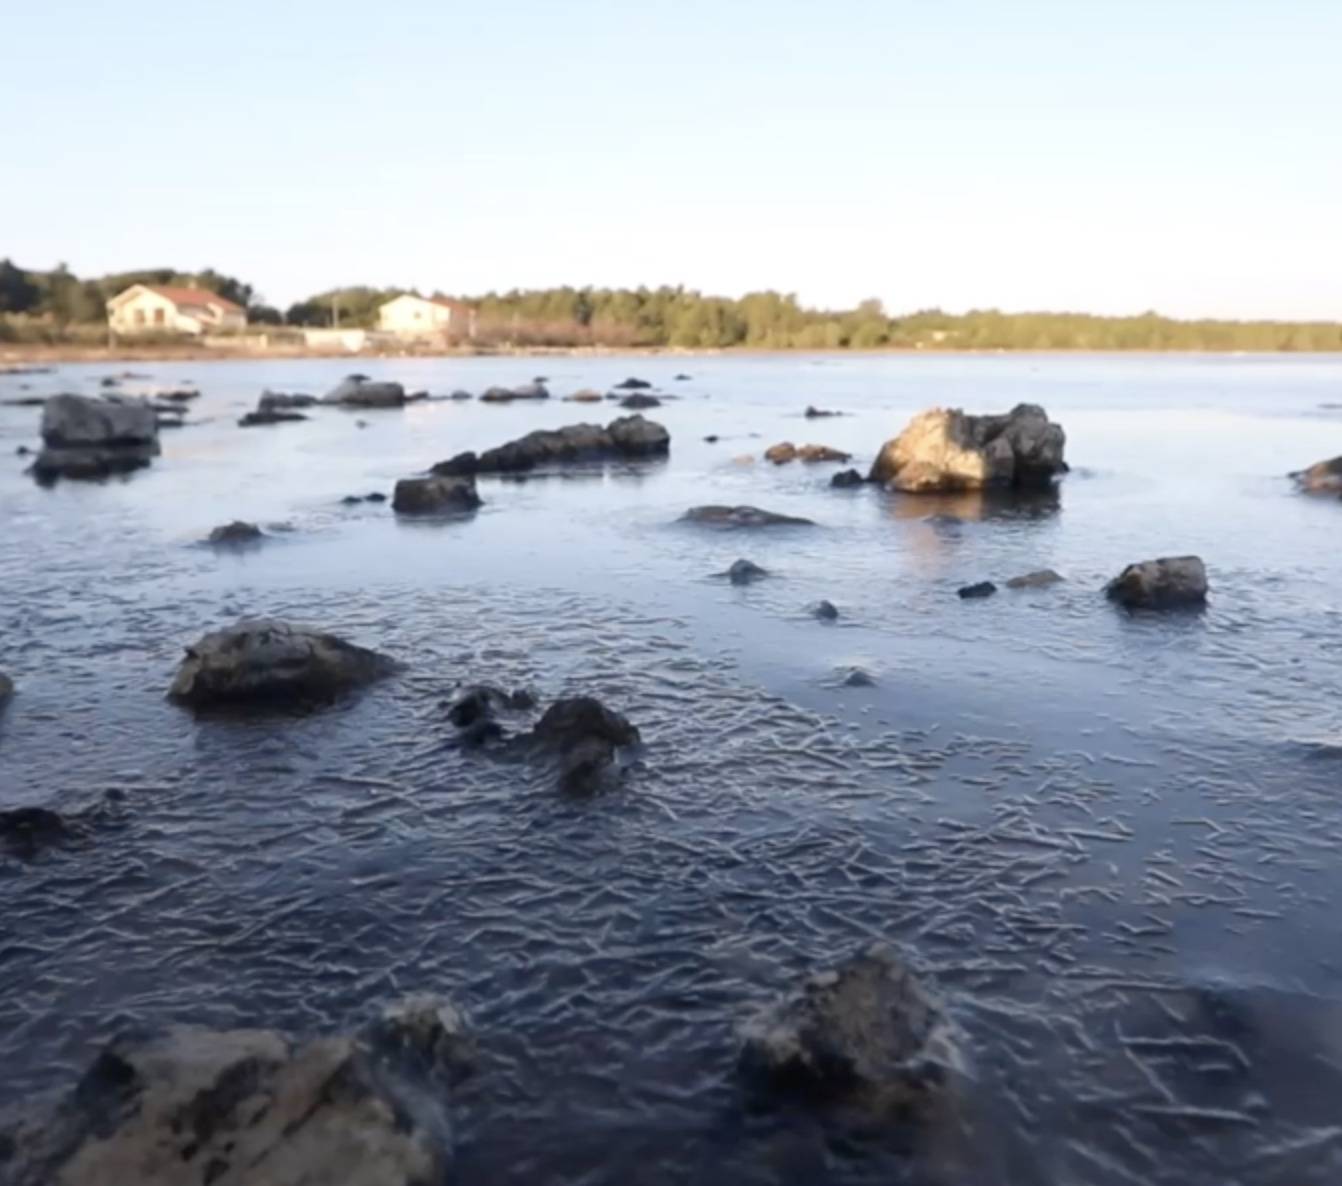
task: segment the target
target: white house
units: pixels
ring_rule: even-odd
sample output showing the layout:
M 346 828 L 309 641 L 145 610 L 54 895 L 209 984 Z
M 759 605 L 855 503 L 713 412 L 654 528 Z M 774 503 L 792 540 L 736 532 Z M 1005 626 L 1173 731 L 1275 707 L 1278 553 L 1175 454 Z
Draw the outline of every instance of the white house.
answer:
M 154 332 L 173 332 L 196 335 L 221 331 L 240 330 L 246 327 L 246 311 L 240 306 L 205 289 L 157 285 L 135 284 L 108 300 L 107 307 L 110 328 L 116 333 L 127 334 Z
M 403 337 L 438 335 L 468 336 L 470 330 L 471 310 L 460 302 L 440 297 L 425 298 L 412 294 L 402 294 L 382 304 L 378 311 L 378 329 Z

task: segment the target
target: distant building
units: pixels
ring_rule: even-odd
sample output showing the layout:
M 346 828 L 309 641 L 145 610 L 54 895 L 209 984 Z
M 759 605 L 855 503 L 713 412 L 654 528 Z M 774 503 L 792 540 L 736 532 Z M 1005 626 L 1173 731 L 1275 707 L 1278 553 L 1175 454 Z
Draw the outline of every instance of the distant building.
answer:
M 471 310 L 461 302 L 439 297 L 426 298 L 411 294 L 402 294 L 381 305 L 378 311 L 378 329 L 402 337 L 414 337 L 427 335 L 466 337 L 470 334 Z
M 107 301 L 109 326 L 114 333 L 129 334 L 156 332 L 173 332 L 196 335 L 222 331 L 240 330 L 246 328 L 246 311 L 241 306 L 204 289 L 157 285 L 135 284 Z

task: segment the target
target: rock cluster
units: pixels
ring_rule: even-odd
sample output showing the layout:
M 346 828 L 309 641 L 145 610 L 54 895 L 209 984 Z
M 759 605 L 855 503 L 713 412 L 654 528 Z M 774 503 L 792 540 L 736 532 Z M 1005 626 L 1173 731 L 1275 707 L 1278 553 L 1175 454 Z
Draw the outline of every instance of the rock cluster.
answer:
M 552 430 L 536 430 L 523 437 L 477 455 L 467 452 L 433 466 L 432 474 L 446 476 L 524 472 L 539 468 L 576 463 L 612 460 L 641 459 L 664 456 L 669 452 L 670 435 L 662 425 L 636 414 L 614 420 L 604 428 L 591 424 L 579 424 Z

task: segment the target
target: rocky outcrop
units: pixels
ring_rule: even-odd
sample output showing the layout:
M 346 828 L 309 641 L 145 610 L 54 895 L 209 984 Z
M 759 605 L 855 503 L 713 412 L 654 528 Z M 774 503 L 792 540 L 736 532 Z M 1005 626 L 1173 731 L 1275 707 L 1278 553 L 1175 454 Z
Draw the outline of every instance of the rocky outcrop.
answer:
M 650 389 L 654 386 L 651 382 L 635 377 L 630 377 L 621 382 L 614 385 L 614 390 L 645 390 Z
M 962 587 L 957 590 L 958 597 L 963 600 L 987 598 L 995 594 L 998 588 L 992 581 L 982 581 Z
M 810 607 L 809 613 L 819 621 L 836 621 L 840 615 L 838 610 L 830 601 L 823 599 Z
M 1318 462 L 1305 470 L 1296 472 L 1290 475 L 1303 492 L 1313 494 L 1342 495 L 1342 455 L 1330 460 Z
M 764 453 L 764 458 L 776 465 L 781 465 L 789 463 L 797 458 L 797 448 L 792 442 L 780 442 L 766 449 Z
M 768 572 L 748 559 L 741 558 L 732 563 L 726 574 L 731 584 L 736 585 L 747 585 L 769 576 Z
M 144 402 L 93 399 L 64 393 L 45 400 L 41 428 L 44 446 L 33 465 L 33 474 L 42 481 L 57 478 L 96 479 L 145 467 L 159 452 L 157 415 L 151 405 Z
M 478 744 L 503 736 L 503 728 L 497 717 L 502 712 L 521 712 L 535 707 L 535 697 L 523 688 L 509 693 L 491 685 L 478 685 L 468 688 L 448 708 L 448 719 L 460 732 L 462 742 L 469 744 Z
M 399 514 L 453 514 L 473 511 L 482 505 L 473 476 L 466 475 L 400 479 L 395 486 L 392 499 L 392 509 Z
M 969 415 L 958 409 L 933 409 L 917 415 L 897 438 L 885 443 L 870 473 L 870 479 L 895 490 L 915 493 L 956 491 L 989 488 L 1036 488 L 1047 485 L 1068 469 L 1064 460 L 1065 435 L 1061 427 L 1049 420 L 1043 408 L 1023 403 L 1005 415 Z
M 406 401 L 406 395 L 402 384 L 388 381 L 373 381 L 362 375 L 349 375 L 323 397 L 323 403 L 362 408 L 378 408 L 401 407 Z
M 1172 608 L 1184 606 L 1196 607 L 1205 603 L 1208 587 L 1205 565 L 1199 556 L 1189 556 L 1162 558 L 1128 565 L 1105 589 L 1106 597 L 1128 608 Z
M 1064 581 L 1063 577 L 1052 569 L 1042 569 L 1008 579 L 1005 583 L 1007 588 L 1012 589 L 1043 588 Z
M 218 705 L 278 705 L 328 702 L 344 693 L 394 672 L 398 665 L 388 657 L 350 643 L 334 635 L 275 619 L 250 619 L 208 634 L 188 648 L 168 694 L 172 700 L 194 707 Z
M 15 1186 L 331 1186 L 416 1186 L 447 1180 L 454 1155 L 450 1089 L 469 1068 L 473 1052 L 460 1015 L 446 1002 L 419 996 L 393 1008 L 359 1034 L 296 1041 L 269 1029 L 217 1031 L 183 1025 L 153 1035 L 121 1038 L 104 1048 L 73 1090 L 46 1114 L 31 1117 L 8 1136 L 5 1180 Z
M 491 403 L 505 403 L 520 400 L 542 400 L 550 398 L 550 392 L 540 380 L 513 388 L 490 387 L 479 397 L 482 402 Z
M 620 714 L 610 709 L 593 697 L 575 697 L 557 700 L 544 713 L 532 733 L 533 740 L 541 747 L 555 754 L 559 763 L 559 781 L 562 790 L 578 793 L 589 793 L 599 788 L 613 768 L 617 750 L 640 743 L 639 730 Z
M 889 950 L 878 944 L 835 968 L 809 976 L 801 991 L 763 1009 L 741 1026 L 741 1071 L 753 1084 L 767 1090 L 801 1095 L 820 1103 L 854 1107 L 875 1120 L 895 1120 L 939 1103 L 966 1068 L 956 1031 L 939 1002 Z
M 662 425 L 634 414 L 613 421 L 605 428 L 591 424 L 579 424 L 553 430 L 538 430 L 481 454 L 464 453 L 434 466 L 431 473 L 444 476 L 524 472 L 536 469 L 575 463 L 661 457 L 669 451 L 670 435 Z
M 662 402 L 658 397 L 647 394 L 636 393 L 627 396 L 619 401 L 620 407 L 627 409 L 649 409 L 661 406 Z
M 866 483 L 863 477 L 856 469 L 848 469 L 834 474 L 831 479 L 831 486 L 842 489 L 858 487 Z
M 239 520 L 213 528 L 207 539 L 208 543 L 215 546 L 239 546 L 258 543 L 264 539 L 264 534 L 257 525 Z
M 755 528 L 775 526 L 815 526 L 812 520 L 775 513 L 751 506 L 740 506 L 706 505 L 692 508 L 681 517 L 683 521 L 725 528 Z

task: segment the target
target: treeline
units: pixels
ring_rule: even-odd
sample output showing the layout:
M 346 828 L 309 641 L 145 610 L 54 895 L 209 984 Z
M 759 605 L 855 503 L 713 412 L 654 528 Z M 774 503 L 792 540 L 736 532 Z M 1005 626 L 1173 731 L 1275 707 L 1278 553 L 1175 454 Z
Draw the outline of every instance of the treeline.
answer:
M 1178 320 L 1151 313 L 1122 317 L 1067 313 L 1010 313 L 980 309 L 959 315 L 931 309 L 897 317 L 887 314 L 879 300 L 869 299 L 846 311 L 803 307 L 795 295 L 766 291 L 729 299 L 678 287 L 630 289 L 575 287 L 502 292 L 458 299 L 471 308 L 474 342 L 484 347 L 571 346 L 832 350 L 851 349 L 1169 351 L 1342 351 L 1342 322 Z M 192 273 L 163 267 L 80 280 L 63 265 L 49 272 L 29 271 L 0 259 L 0 314 L 38 319 L 59 327 L 104 321 L 106 299 L 134 283 L 199 285 L 244 306 L 252 323 L 308 327 L 323 326 L 376 327 L 379 307 L 393 297 L 415 289 L 350 286 L 320 292 L 281 311 L 261 302 L 253 285 L 210 269 Z

